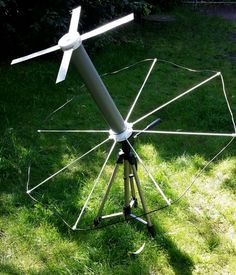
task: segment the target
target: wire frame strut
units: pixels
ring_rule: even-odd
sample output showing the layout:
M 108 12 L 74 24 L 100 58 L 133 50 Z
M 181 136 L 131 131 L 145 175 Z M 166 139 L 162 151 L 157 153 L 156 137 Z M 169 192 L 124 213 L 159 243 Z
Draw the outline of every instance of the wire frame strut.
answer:
M 113 151 L 116 144 L 116 141 L 114 141 L 108 154 L 100 171 L 95 181 L 90 193 L 89 194 L 83 207 L 73 227 L 71 228 L 74 230 L 76 229 L 79 222 L 82 216 L 93 193 L 95 188 L 97 185 L 103 172 L 110 157 Z
M 80 160 L 84 157 L 92 152 L 98 148 L 109 140 L 109 139 L 110 138 L 106 139 L 88 151 L 71 162 L 53 174 L 49 176 L 49 177 L 45 179 L 35 186 L 30 189 L 29 188 L 28 184 L 27 187 L 27 191 L 28 195 L 30 193 L 42 185 L 55 177 L 59 174 L 63 172 L 67 169 L 72 165 L 79 161 Z
M 135 121 L 130 123 L 134 126 L 143 120 L 144 120 L 153 114 L 172 103 L 196 90 L 197 88 L 218 77 L 220 77 L 223 93 L 227 106 L 232 121 L 233 133 L 220 133 L 179 131 L 158 131 L 145 129 L 141 130 L 137 129 L 133 129 L 133 133 L 161 134 L 168 135 L 179 135 L 200 136 L 223 137 L 231 137 L 230 141 L 197 173 L 192 182 L 178 199 L 172 200 L 168 199 L 162 190 L 137 152 L 128 139 L 126 139 L 130 147 L 141 164 L 156 188 L 163 198 L 166 203 L 166 205 L 158 209 L 155 209 L 147 213 L 148 214 L 159 210 L 175 203 L 181 199 L 187 192 L 199 176 L 203 173 L 207 166 L 211 163 L 221 154 L 226 150 L 234 140 L 236 136 L 236 126 L 233 113 L 228 98 L 225 87 L 224 79 L 220 71 L 219 72 L 208 70 L 195 70 L 176 64 L 172 62 L 155 58 L 156 59 L 146 59 L 121 69 L 108 74 L 103 74 L 104 76 L 118 73 L 145 62 L 151 62 L 151 65 L 143 82 L 129 110 L 125 120 L 127 123 L 130 118 L 149 78 L 153 70 L 155 65 L 159 62 L 165 63 L 194 73 L 205 72 L 210 72 L 214 73 L 213 75 L 199 83 L 177 96 L 139 118 Z M 117 143 L 115 139 L 96 179 L 92 188 L 76 221 L 72 227 L 61 217 L 64 223 L 73 230 L 93 230 L 93 227 L 84 229 L 78 227 L 79 223 L 95 189 L 98 184 L 110 157 Z M 110 140 L 112 138 L 109 137 L 91 149 L 87 152 L 70 163 L 29 190 L 29 178 L 28 176 L 27 189 L 27 193 L 33 200 L 37 201 L 32 195 L 33 191 L 65 170 L 71 165 L 75 163 Z M 100 130 L 100 129 L 95 130 L 89 129 L 85 130 L 71 129 L 45 129 L 37 131 L 43 134 L 52 133 L 77 133 L 79 134 L 94 133 L 98 134 L 103 133 L 109 133 L 109 129 Z M 67 103 L 57 109 L 61 110 Z M 128 219 L 132 219 L 131 215 Z M 113 222 L 109 224 L 116 224 Z M 142 217 L 142 215 L 136 217 Z M 103 226 L 97 227 L 102 228 Z

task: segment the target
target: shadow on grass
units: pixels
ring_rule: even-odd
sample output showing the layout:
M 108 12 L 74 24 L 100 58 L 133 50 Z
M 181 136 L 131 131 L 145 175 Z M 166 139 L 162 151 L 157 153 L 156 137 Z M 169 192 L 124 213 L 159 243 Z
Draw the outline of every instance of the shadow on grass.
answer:
M 229 179 L 224 180 L 223 185 L 222 183 L 222 187 L 226 189 L 232 193 L 236 196 L 236 167 L 232 172 L 232 173 Z
M 2 274 L 6 274 L 17 275 L 23 274 L 22 270 L 19 270 L 21 269 L 15 267 L 14 265 L 10 264 L 0 264 L 0 269 L 2 273 Z
M 108 265 L 111 270 L 116 270 L 114 274 L 149 274 L 152 270 L 153 267 L 157 273 L 162 267 L 162 265 L 151 267 L 150 264 L 151 259 L 153 259 L 153 264 L 159 256 L 164 255 L 175 274 L 192 274 L 192 270 L 194 269 L 194 264 L 190 257 L 187 253 L 178 248 L 176 244 L 166 235 L 160 225 L 155 225 L 157 236 L 153 240 L 146 231 L 146 227 L 142 227 L 141 231 L 145 231 L 144 234 L 146 234 L 144 242 L 152 242 L 156 243 L 157 249 L 154 254 L 150 253 L 148 246 L 147 244 L 141 254 L 133 256 L 131 252 L 135 252 L 140 244 L 140 231 L 135 225 L 123 223 L 118 225 L 103 229 L 98 232 L 91 233 L 87 236 L 83 236 L 73 235 L 73 239 L 81 246 L 81 242 L 86 242 L 89 248 L 89 257 L 92 262 L 99 262 L 105 266 Z M 136 245 L 138 241 L 139 245 Z M 100 255 L 104 255 L 101 258 Z
M 194 269 L 194 263 L 189 255 L 185 252 L 178 248 L 178 247 L 165 233 L 161 227 L 161 226 L 155 223 L 155 227 L 157 236 L 156 235 L 155 240 L 157 244 L 164 252 L 167 256 L 168 261 L 169 263 L 172 267 L 175 274 L 192 274 L 192 270 Z

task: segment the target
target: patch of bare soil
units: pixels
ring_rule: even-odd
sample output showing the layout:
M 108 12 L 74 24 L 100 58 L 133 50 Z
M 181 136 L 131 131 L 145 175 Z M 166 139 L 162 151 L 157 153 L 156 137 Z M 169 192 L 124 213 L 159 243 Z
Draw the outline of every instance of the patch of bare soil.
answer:
M 222 4 L 217 4 L 219 5 L 202 5 L 198 8 L 201 13 L 207 15 L 213 15 L 222 17 L 226 19 L 226 20 L 235 21 L 236 19 L 236 4 L 231 4 L 226 5 Z

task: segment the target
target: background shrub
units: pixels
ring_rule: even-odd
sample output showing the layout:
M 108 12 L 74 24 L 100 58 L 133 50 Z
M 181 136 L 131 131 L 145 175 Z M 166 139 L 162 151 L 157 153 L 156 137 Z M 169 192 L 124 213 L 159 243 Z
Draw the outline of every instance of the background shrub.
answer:
M 0 0 L 0 29 L 1 37 L 4 37 L 3 51 L 1 51 L 2 58 L 30 53 L 32 49 L 37 50 L 55 44 L 61 36 L 68 28 L 70 15 L 68 11 L 80 5 L 82 6 L 82 16 L 80 22 L 80 33 L 84 30 L 88 30 L 101 23 L 117 16 L 133 11 L 138 18 L 141 15 L 150 13 L 153 5 L 158 5 L 164 10 L 168 9 L 178 2 L 177 0 L 168 1 L 160 0 L 137 1 L 129 0 L 70 0 L 46 0 L 37 1 L 27 0 Z

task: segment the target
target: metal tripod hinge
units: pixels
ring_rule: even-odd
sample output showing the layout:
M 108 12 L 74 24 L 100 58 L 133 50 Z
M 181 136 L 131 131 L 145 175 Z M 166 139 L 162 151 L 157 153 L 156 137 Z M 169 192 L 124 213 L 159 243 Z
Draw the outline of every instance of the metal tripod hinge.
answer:
M 147 225 L 148 230 L 152 236 L 155 236 L 155 230 L 150 218 L 146 204 L 143 194 L 140 182 L 137 171 L 137 160 L 135 156 L 131 150 L 129 145 L 126 141 L 121 142 L 122 148 L 120 151 L 117 159 L 112 173 L 109 180 L 105 193 L 103 197 L 96 217 L 94 220 L 95 227 L 103 220 L 106 219 L 111 219 L 118 216 L 124 216 L 127 221 L 133 219 L 143 224 Z M 119 212 L 106 215 L 102 215 L 106 201 L 107 201 L 112 185 L 114 182 L 118 169 L 120 165 L 123 165 L 124 181 L 124 203 L 123 212 Z M 141 203 L 144 212 L 145 220 L 135 215 L 131 212 L 132 208 L 138 206 L 138 202 L 136 194 L 135 186 L 136 186 Z

